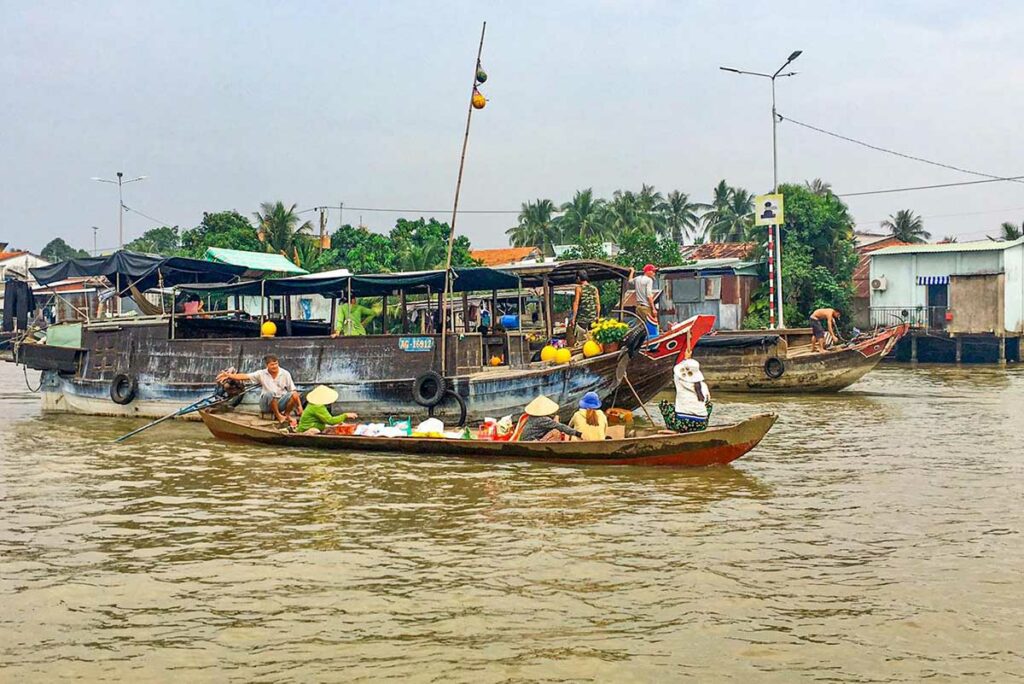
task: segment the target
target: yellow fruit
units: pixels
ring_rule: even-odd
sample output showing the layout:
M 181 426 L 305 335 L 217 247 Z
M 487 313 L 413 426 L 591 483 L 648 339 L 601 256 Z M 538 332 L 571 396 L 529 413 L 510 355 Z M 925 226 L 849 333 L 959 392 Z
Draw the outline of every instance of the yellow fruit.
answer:
M 554 359 L 556 363 L 561 364 L 568 363 L 571 359 L 572 355 L 571 351 L 567 348 L 561 348 L 556 351 Z
M 473 108 L 480 110 L 486 106 L 487 100 L 482 94 L 478 92 L 474 92 L 471 99 Z
M 602 348 L 598 343 L 592 340 L 588 340 L 583 346 L 583 355 L 588 358 L 602 354 Z
M 550 362 L 555 360 L 556 352 L 557 351 L 555 347 L 551 345 L 547 345 L 542 348 L 540 357 L 542 361 L 546 362 Z
M 502 364 L 502 358 L 498 356 L 492 356 L 489 362 L 491 366 L 498 366 Z
M 261 336 L 266 337 L 275 337 L 277 330 L 276 324 L 271 321 L 267 321 L 262 324 L 261 329 Z

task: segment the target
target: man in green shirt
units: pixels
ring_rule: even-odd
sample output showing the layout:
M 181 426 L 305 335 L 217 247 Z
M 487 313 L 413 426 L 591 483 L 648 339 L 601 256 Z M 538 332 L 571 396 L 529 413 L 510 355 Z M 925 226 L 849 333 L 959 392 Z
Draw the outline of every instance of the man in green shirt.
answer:
M 349 302 L 339 304 L 336 311 L 336 325 L 332 337 L 362 335 L 367 335 L 366 326 L 376 317 L 376 311 L 357 302 Z
M 307 404 L 302 413 L 295 432 L 302 433 L 316 429 L 316 433 L 323 433 L 328 426 L 340 424 L 349 418 L 358 418 L 356 413 L 343 413 L 333 417 L 327 407 L 338 400 L 338 392 L 329 387 L 320 384 L 307 394 L 306 399 Z

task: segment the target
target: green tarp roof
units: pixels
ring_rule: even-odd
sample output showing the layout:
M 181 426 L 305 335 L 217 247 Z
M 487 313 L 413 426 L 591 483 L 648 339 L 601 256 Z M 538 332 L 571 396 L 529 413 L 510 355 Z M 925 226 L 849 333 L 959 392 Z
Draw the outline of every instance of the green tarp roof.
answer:
M 224 248 L 209 247 L 205 254 L 206 259 L 210 261 L 244 267 L 249 271 L 269 273 L 306 274 L 309 272 L 297 266 L 284 256 L 280 254 L 266 253 L 228 249 Z
M 404 291 L 408 293 L 440 292 L 445 286 L 445 272 L 440 270 L 418 272 L 343 276 L 290 278 L 245 281 L 233 284 L 217 284 L 182 287 L 183 291 L 202 295 L 215 293 L 228 295 L 271 296 L 313 294 L 336 297 L 347 295 L 350 280 L 352 296 L 380 296 Z M 520 285 L 517 277 L 503 271 L 483 267 L 451 269 L 455 275 L 452 288 L 454 292 L 485 291 L 516 288 Z

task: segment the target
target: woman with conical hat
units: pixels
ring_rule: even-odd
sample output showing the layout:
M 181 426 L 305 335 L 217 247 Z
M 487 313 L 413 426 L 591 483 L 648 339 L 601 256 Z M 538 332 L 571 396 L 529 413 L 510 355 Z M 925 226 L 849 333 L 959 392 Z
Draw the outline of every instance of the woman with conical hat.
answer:
M 324 385 L 319 385 L 307 394 L 306 399 L 307 404 L 300 417 L 296 431 L 302 433 L 318 434 L 326 431 L 328 427 L 339 424 L 350 418 L 358 418 L 356 413 L 342 413 L 334 417 L 327 407 L 337 401 L 338 397 L 337 391 Z
M 573 437 L 582 437 L 581 433 L 557 420 L 558 405 L 548 397 L 540 395 L 528 404 L 525 409 L 526 420 L 522 425 L 520 432 L 519 441 L 563 441 Z
M 705 381 L 698 362 L 693 359 L 685 359 L 674 367 L 673 374 L 676 391 L 675 405 L 667 401 L 660 402 L 659 406 L 668 428 L 677 432 L 692 432 L 707 429 L 712 408 L 710 391 Z

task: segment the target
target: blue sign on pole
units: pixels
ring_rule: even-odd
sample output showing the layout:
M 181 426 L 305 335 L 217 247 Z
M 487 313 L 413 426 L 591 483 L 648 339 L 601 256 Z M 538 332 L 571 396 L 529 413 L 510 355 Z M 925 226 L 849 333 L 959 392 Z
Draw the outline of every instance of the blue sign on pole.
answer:
M 434 338 L 430 337 L 399 337 L 399 350 L 406 352 L 427 352 L 434 350 Z

